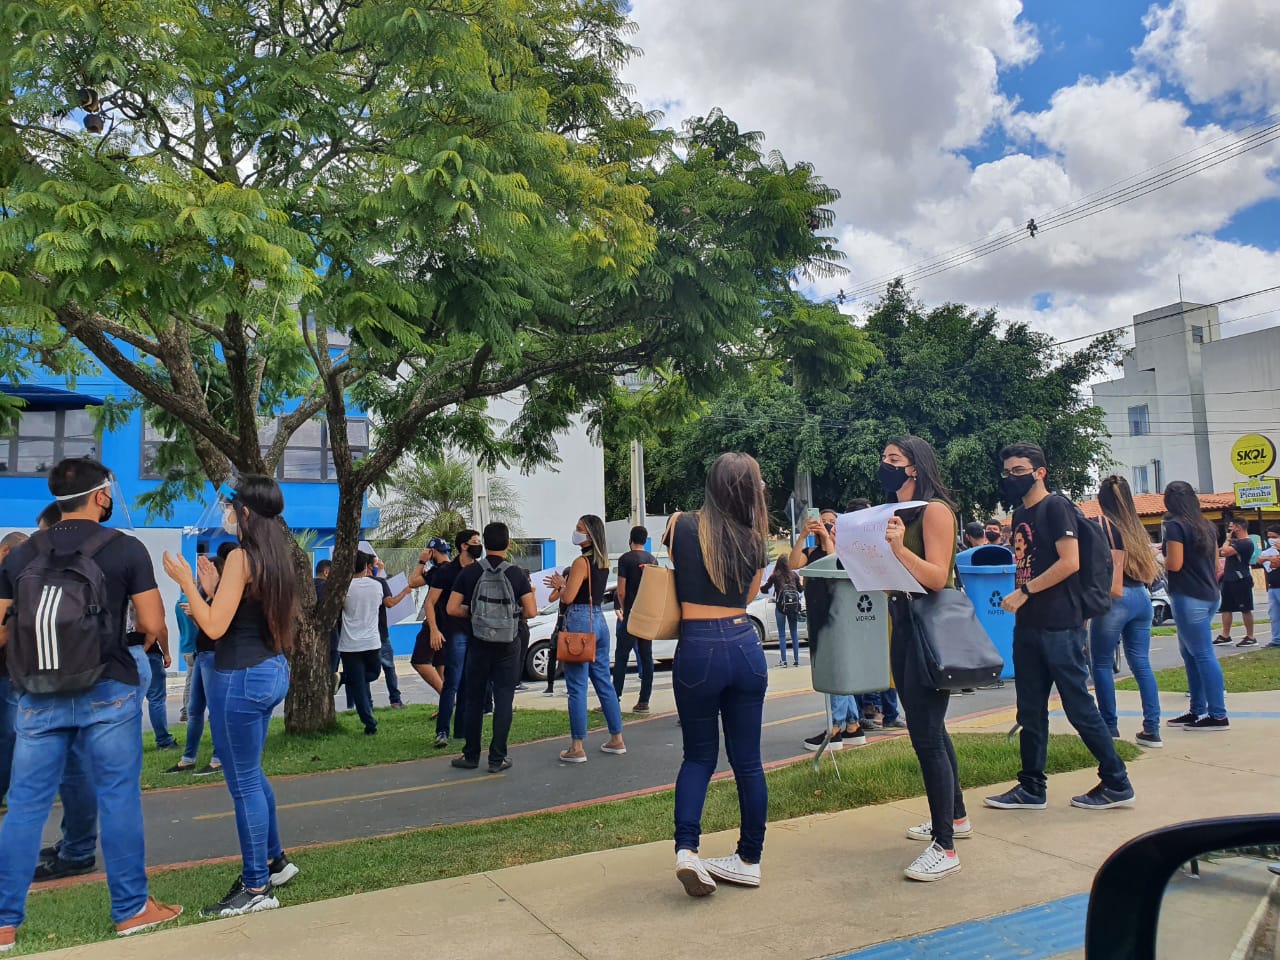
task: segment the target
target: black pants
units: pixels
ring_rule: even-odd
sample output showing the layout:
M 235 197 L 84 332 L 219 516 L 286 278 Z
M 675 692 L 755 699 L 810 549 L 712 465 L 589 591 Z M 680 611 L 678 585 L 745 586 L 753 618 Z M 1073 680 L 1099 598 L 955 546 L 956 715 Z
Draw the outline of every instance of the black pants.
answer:
M 616 630 L 616 645 L 612 675 L 613 684 L 617 696 L 621 701 L 631 652 L 635 649 L 640 689 L 637 702 L 647 704 L 652 694 L 654 667 L 652 651 L 652 641 L 634 637 L 628 629 L 625 621 L 619 621 Z
M 373 714 L 370 684 L 378 678 L 382 670 L 379 648 L 356 653 L 342 652 L 341 657 L 348 697 L 353 701 L 358 715 L 367 731 L 377 730 L 377 722 Z
M 489 763 L 501 762 L 506 757 L 513 712 L 514 690 L 518 673 L 519 643 L 498 644 L 479 641 L 473 637 L 469 642 L 463 679 L 467 692 L 467 704 L 477 706 L 483 703 L 487 687 L 491 686 L 493 698 L 493 730 L 489 750 Z M 471 707 L 465 711 L 464 722 L 465 738 L 464 755 L 467 759 L 479 762 L 484 711 Z
M 909 736 L 920 765 L 930 811 L 934 841 L 946 850 L 954 849 L 954 820 L 968 816 L 959 783 L 958 766 L 954 746 L 944 725 L 951 692 L 932 689 L 922 682 L 909 600 L 901 596 L 890 596 L 890 610 L 892 626 L 891 663 L 894 683 L 907 716 Z
M 557 670 L 558 636 L 563 626 L 563 613 L 561 613 L 549 641 L 549 648 L 547 672 L 547 692 L 554 691 L 554 683 Z

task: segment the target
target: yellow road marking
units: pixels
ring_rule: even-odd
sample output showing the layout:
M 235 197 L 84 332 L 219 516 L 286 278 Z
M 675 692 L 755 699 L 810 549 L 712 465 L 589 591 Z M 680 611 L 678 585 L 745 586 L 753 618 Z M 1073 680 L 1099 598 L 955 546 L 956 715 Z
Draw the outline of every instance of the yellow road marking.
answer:
M 1016 706 L 1008 709 L 982 716 L 970 718 L 956 722 L 953 726 L 1002 726 L 1016 722 L 1017 712 Z
M 502 777 L 502 774 L 489 774 L 483 776 L 431 784 L 337 797 L 327 799 L 307 801 L 278 805 L 276 810 L 287 810 L 381 798 L 436 789 L 463 785 Z M 236 813 L 232 812 L 198 815 L 192 818 L 196 821 L 206 821 L 234 817 Z
M 821 711 L 768 722 L 762 724 L 762 727 L 770 727 L 787 724 L 798 721 L 812 719 L 826 716 L 826 711 Z

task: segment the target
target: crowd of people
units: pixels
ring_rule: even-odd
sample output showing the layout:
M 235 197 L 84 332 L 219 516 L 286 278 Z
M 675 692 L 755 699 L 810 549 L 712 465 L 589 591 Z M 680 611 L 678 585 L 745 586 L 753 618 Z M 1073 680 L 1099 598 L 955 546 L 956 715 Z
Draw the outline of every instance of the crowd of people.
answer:
M 111 471 L 92 459 L 68 459 L 49 473 L 53 502 L 31 537 L 13 533 L 0 542 L 0 788 L 9 808 L 0 826 L 0 952 L 13 947 L 31 882 L 91 870 L 100 839 L 116 929 L 122 937 L 172 921 L 183 911 L 151 897 L 146 876 L 141 804 L 142 704 L 150 698 L 157 749 L 174 748 L 153 677 L 170 666 L 167 623 L 151 559 L 141 542 L 107 526 L 116 494 Z M 1160 706 L 1149 661 L 1152 585 L 1164 570 L 1190 687 L 1189 710 L 1165 725 L 1219 731 L 1230 727 L 1214 644 L 1230 636 L 1231 613 L 1245 614 L 1246 646 L 1253 638 L 1251 563 L 1266 570 L 1273 644 L 1280 644 L 1280 526 L 1270 526 L 1258 557 L 1244 522 L 1234 520 L 1222 545 L 1190 486 L 1177 480 L 1166 488 L 1162 545 L 1154 551 L 1123 477 L 1107 477 L 1100 486 L 1101 529 L 1114 564 L 1110 607 L 1087 618 L 1081 556 L 1086 520 L 1067 498 L 1050 492 L 1048 464 L 1040 447 L 1020 442 L 1002 450 L 1001 492 L 1012 514 L 1015 588 L 1002 603 L 1016 618 L 1013 653 L 1022 768 L 1016 784 L 983 802 L 994 810 L 1045 810 L 1050 690 L 1056 685 L 1067 717 L 1098 762 L 1099 784 L 1070 803 L 1087 811 L 1131 806 L 1136 794 L 1113 742 L 1120 736 L 1112 675 L 1116 648 L 1123 647 L 1143 704 L 1142 747 L 1162 746 Z M 689 895 L 706 896 L 721 882 L 758 887 L 768 814 L 760 735 L 770 667 L 746 606 L 765 587 L 776 597 L 781 660 L 799 656 L 794 630 L 806 566 L 835 552 L 836 511 L 822 510 L 765 581 L 769 535 L 764 483 L 755 459 L 731 452 L 711 465 L 701 510 L 673 515 L 664 533 L 681 619 L 672 681 L 684 748 L 673 802 L 677 875 Z M 278 907 L 277 890 L 299 874 L 284 849 L 272 787 L 261 766 L 269 719 L 286 695 L 299 608 L 281 490 L 269 477 L 246 476 L 219 490 L 227 543 L 192 569 L 184 558 L 164 553 L 163 570 L 180 588 L 186 746 L 171 772 L 194 771 L 207 715 L 215 753 L 205 772 L 222 771 L 234 808 L 242 865 L 227 895 L 201 914 L 232 916 Z M 483 715 L 494 715 L 486 765 L 491 774 L 511 769 L 508 740 L 530 621 L 538 612 L 530 576 L 508 558 L 512 537 L 504 524 L 429 542 L 403 591 L 393 597 L 377 558 L 361 551 L 332 641 L 333 665 L 368 736 L 378 732 L 369 686 L 385 674 L 392 706 L 399 702 L 385 614 L 417 587 L 428 589 L 412 666 L 440 697 L 434 743 L 464 742 L 454 768 L 480 767 Z M 907 838 L 929 844 L 903 871 L 913 881 L 938 881 L 960 870 L 956 841 L 973 835 L 955 750 L 945 724 L 951 693 L 932 684 L 920 658 L 912 596 L 890 595 L 892 689 L 867 697 L 832 697 L 834 728 L 806 742 L 811 749 L 863 743 L 868 725 L 905 726 L 925 781 L 930 820 L 905 828 Z M 546 583 L 560 604 L 562 632 L 594 640 L 594 655 L 561 663 L 568 692 L 569 745 L 557 757 L 564 764 L 587 763 L 588 686 L 594 689 L 608 729 L 599 751 L 625 756 L 621 702 L 631 653 L 636 652 L 640 687 L 635 712 L 647 712 L 653 684 L 652 642 L 632 635 L 628 623 L 646 571 L 655 564 L 644 527 L 635 528 L 619 564 L 616 652 L 602 609 L 611 567 L 602 519 L 584 514 L 572 534 L 581 554 Z M 883 535 L 894 556 L 927 593 L 954 587 L 957 548 L 1004 541 L 998 521 L 959 529 L 958 509 L 928 442 L 908 435 L 885 444 L 877 476 L 886 500 L 906 504 L 887 521 Z M 738 846 L 725 857 L 700 854 L 701 813 L 719 755 L 721 728 L 737 785 L 741 819 Z M 42 832 L 56 794 L 65 808 L 60 842 L 42 849 Z M 1224 631 L 1215 639 L 1210 622 L 1221 609 Z M 325 589 L 327 568 L 317 567 L 317 593 Z

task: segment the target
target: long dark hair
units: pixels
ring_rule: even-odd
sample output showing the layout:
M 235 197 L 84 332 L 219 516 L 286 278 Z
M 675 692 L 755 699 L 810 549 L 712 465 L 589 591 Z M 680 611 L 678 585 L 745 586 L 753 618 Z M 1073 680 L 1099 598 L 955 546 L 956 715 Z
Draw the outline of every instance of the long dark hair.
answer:
M 1187 531 L 1191 539 L 1191 545 L 1196 549 L 1209 554 L 1214 554 L 1217 544 L 1217 531 L 1213 524 L 1204 518 L 1199 498 L 1192 486 L 1185 481 L 1175 480 L 1168 484 L 1163 494 L 1165 506 L 1170 518 L 1179 522 Z
M 746 453 L 724 453 L 714 462 L 707 476 L 704 504 L 699 514 L 699 544 L 708 576 L 717 589 L 726 594 L 749 587 L 755 575 L 767 562 L 768 519 L 763 480 L 756 460 Z
M 272 478 L 258 475 L 246 475 L 238 479 L 233 503 L 241 548 L 246 552 L 251 578 L 245 594 L 261 602 L 276 652 L 292 654 L 298 616 L 291 546 L 286 529 L 279 520 L 284 508 L 284 498 L 279 486 Z
M 923 501 L 942 500 L 955 514 L 958 509 L 951 492 L 942 479 L 935 452 L 929 443 L 918 436 L 908 435 L 889 440 L 885 445 L 897 447 L 906 457 L 910 464 L 916 468 L 914 499 Z

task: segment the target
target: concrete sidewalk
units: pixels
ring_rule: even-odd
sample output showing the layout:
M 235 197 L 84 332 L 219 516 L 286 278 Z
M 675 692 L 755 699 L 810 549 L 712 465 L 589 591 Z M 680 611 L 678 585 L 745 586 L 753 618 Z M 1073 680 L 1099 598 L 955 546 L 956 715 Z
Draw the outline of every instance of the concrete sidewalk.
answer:
M 1051 777 L 1048 811 L 1003 812 L 982 808 L 981 798 L 997 791 L 989 787 L 966 794 L 976 836 L 958 845 L 964 871 L 940 884 L 920 885 L 903 879 L 901 870 L 922 849 L 902 832 L 928 816 L 924 799 L 770 824 L 761 890 L 722 888 L 704 901 L 688 898 L 674 876 L 671 843 L 655 843 L 306 905 L 54 953 L 108 960 L 168 960 L 175 956 L 286 960 L 382 953 L 483 960 L 517 951 L 523 960 L 633 960 L 637 955 L 696 960 L 715 958 L 797 960 L 830 956 L 1088 892 L 1096 868 L 1122 842 L 1147 830 L 1188 819 L 1276 810 L 1280 783 L 1280 755 L 1274 747 L 1280 694 L 1234 696 L 1232 730 L 1225 733 L 1168 733 L 1166 749 L 1145 754 L 1131 769 L 1139 804 L 1132 810 L 1093 812 L 1071 809 L 1068 800 L 1097 783 L 1092 770 Z M 704 837 L 703 852 L 710 857 L 732 852 L 735 836 L 727 833 Z M 1136 711 L 1136 694 L 1121 694 L 1122 712 Z M 1178 706 L 1177 694 L 1167 696 L 1166 708 Z M 999 716 L 986 726 L 1008 729 Z

